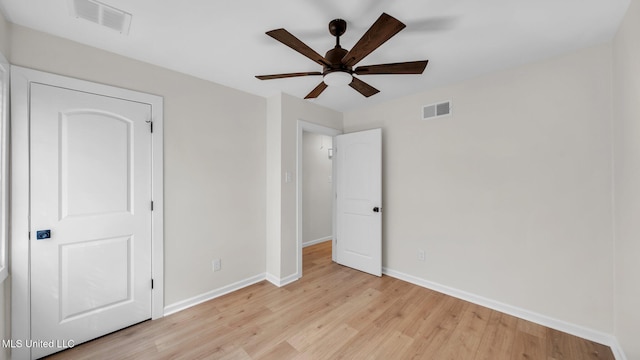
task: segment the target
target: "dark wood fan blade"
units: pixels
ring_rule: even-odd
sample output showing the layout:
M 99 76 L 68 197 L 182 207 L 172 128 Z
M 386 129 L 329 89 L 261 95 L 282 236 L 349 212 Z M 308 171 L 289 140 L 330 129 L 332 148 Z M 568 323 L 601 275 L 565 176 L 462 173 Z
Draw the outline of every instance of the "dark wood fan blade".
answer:
M 456 25 L 458 21 L 458 18 L 450 16 L 443 16 L 435 17 L 430 17 L 406 22 L 408 32 L 426 32 L 445 31 L 453 29 Z
M 254 76 L 257 78 L 261 80 L 267 80 L 274 79 L 287 78 L 294 77 L 309 76 L 322 75 L 322 73 L 320 72 L 300 72 L 296 73 L 288 73 L 280 74 L 266 75 L 262 75 Z
M 428 60 L 419 61 L 396 63 L 383 64 L 364 66 L 357 67 L 354 71 L 355 74 L 361 75 L 384 74 L 422 74 L 427 66 Z
M 355 77 L 354 76 L 352 82 L 348 85 L 351 87 L 362 94 L 363 96 L 368 97 L 374 95 L 380 91 L 359 79 Z
M 324 82 L 322 82 L 317 86 L 306 96 L 305 95 L 305 99 L 316 98 L 328 87 Z
M 405 24 L 384 12 L 366 32 L 347 54 L 343 57 L 342 62 L 345 66 L 353 66 L 404 28 L 405 28 Z
M 277 40 L 315 62 L 321 65 L 329 65 L 329 63 L 326 59 L 300 40 L 286 30 L 284 29 L 277 29 L 266 32 L 266 34 Z

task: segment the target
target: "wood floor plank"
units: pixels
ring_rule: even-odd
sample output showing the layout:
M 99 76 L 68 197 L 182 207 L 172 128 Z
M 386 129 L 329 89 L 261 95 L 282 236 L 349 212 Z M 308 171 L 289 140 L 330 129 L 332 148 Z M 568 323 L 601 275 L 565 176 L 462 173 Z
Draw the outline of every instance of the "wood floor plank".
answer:
M 216 359 L 223 360 L 251 360 L 251 357 L 241 348 L 237 348 L 233 352 Z M 217 358 L 213 356 L 214 355 L 210 356 L 211 359 L 215 359 Z
M 281 288 L 264 281 L 154 321 L 147 321 L 53 355 L 49 359 L 221 359 L 225 360 L 290 359 L 430 359 L 495 360 L 518 359 L 563 360 L 570 359 L 615 360 L 608 347 L 470 303 L 387 276 L 375 277 L 331 262 L 331 241 L 304 248 L 303 279 Z
M 388 334 L 375 326 L 371 326 L 361 330 L 353 337 L 336 351 L 335 355 L 335 359 L 361 359 L 376 358 L 375 354 L 384 349 L 381 349 L 381 344 L 392 334 Z
M 615 360 L 609 348 L 603 345 L 590 341 L 579 338 L 574 336 L 570 336 L 569 341 L 571 347 L 571 351 L 575 354 L 579 354 L 580 358 L 586 360 Z
M 539 337 L 523 331 L 517 330 L 515 335 L 514 346 L 512 353 L 511 359 L 518 360 L 547 359 L 547 349 L 545 339 Z
M 300 355 L 295 358 L 296 360 L 309 359 L 331 359 L 336 357 L 335 355 L 339 350 L 343 346 L 353 338 L 358 332 L 358 331 L 345 324 L 339 324 L 316 335 L 312 342 L 307 342 L 300 351 Z
M 307 348 L 331 335 L 336 329 L 340 329 L 350 333 L 349 329 L 357 333 L 357 331 L 349 326 L 344 324 L 351 314 L 366 306 L 373 301 L 376 297 L 380 295 L 379 291 L 372 289 L 367 289 L 352 300 L 337 307 L 329 313 L 308 324 L 300 331 L 288 340 L 296 349 L 303 351 Z
M 274 287 L 269 281 L 261 281 L 261 282 L 226 295 L 217 298 L 215 302 L 206 302 L 201 305 L 211 303 L 214 308 L 221 312 L 229 311 L 230 309 L 244 306 L 248 304 L 259 304 L 264 305 L 270 302 L 283 297 L 287 297 L 290 293 L 289 289 Z M 183 311 L 176 314 L 177 315 L 185 311 Z
M 547 351 L 549 360 L 570 360 L 576 358 L 573 354 L 572 345 L 570 342 L 571 337 L 557 330 L 553 329 L 547 329 Z
M 475 360 L 507 360 L 511 358 L 517 325 L 517 318 L 496 311 L 492 311 L 491 315 L 480 344 L 476 353 Z
M 546 332 L 547 328 L 538 324 L 522 319 L 518 319 L 517 324 L 517 330 L 524 332 L 542 339 L 546 338 L 547 333 Z
M 487 308 L 474 304 L 469 303 L 466 310 L 461 316 L 460 320 L 446 343 L 436 356 L 439 359 L 447 360 L 464 359 L 473 359 L 480 344 L 484 332 L 491 314 L 491 310 Z
M 346 321 L 349 325 L 358 330 L 362 330 L 370 327 L 372 323 L 388 310 L 398 299 L 397 295 L 410 288 L 406 283 L 402 284 L 400 281 L 388 282 L 393 285 L 382 289 L 379 283 L 373 284 L 373 288 L 381 292 L 381 296 L 379 296 L 366 306 L 353 313 L 351 317 Z
M 413 345 L 406 350 L 401 358 L 406 359 L 434 359 L 435 354 L 437 354 L 447 341 L 460 320 L 460 316 L 465 310 L 469 303 L 451 297 L 447 297 L 440 307 L 436 308 L 425 320 L 416 335 Z
M 372 353 L 370 357 L 376 359 L 395 359 L 399 353 L 402 353 L 408 349 L 412 345 L 415 340 L 399 331 L 393 330 L 394 331 L 387 332 L 384 340 L 380 343 L 378 345 Z
M 446 298 L 446 296 L 440 293 L 426 289 L 422 289 L 426 291 L 421 294 L 418 294 L 419 298 L 419 302 L 417 304 L 417 311 L 413 314 L 413 318 L 406 325 L 402 331 L 406 335 L 415 338 L 419 330 L 422 325 L 432 313 L 434 309 L 438 308 Z
M 300 354 L 295 348 L 293 348 L 288 342 L 284 341 L 276 345 L 271 350 L 267 352 L 263 355 L 255 357 L 255 359 L 264 360 L 282 360 L 293 359 Z
M 373 321 L 373 325 L 383 329 L 392 329 L 390 328 L 404 329 L 412 319 L 412 317 L 417 310 L 413 302 L 416 300 L 415 295 L 418 292 L 419 288 L 411 286 L 412 287 L 407 288 L 403 295 L 392 302 L 391 306 Z

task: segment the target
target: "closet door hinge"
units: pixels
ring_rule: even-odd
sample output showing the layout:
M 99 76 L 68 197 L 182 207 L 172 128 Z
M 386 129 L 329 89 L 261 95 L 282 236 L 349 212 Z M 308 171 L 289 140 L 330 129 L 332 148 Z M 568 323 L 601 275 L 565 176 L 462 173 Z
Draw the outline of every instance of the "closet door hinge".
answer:
M 155 210 L 154 209 L 154 203 L 155 202 L 151 201 L 151 211 Z
M 151 289 L 154 289 L 154 281 L 155 280 L 151 279 Z

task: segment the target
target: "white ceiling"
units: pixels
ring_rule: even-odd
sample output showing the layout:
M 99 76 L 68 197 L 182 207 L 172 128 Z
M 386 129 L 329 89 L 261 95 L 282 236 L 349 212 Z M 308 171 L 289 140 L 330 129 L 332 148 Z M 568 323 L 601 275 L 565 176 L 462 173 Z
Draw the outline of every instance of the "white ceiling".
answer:
M 258 95 L 268 97 L 281 91 L 302 98 L 321 81 L 321 77 L 305 77 L 263 81 L 256 79 L 254 75 L 310 71 L 322 71 L 320 66 L 264 34 L 268 30 L 284 28 L 322 54 L 334 46 L 335 38 L 328 33 L 327 24 L 334 18 L 344 18 L 348 24 L 347 32 L 341 39 L 342 47 L 349 49 L 384 11 L 407 24 L 406 28 L 358 64 L 363 65 L 429 59 L 429 65 L 423 75 L 372 75 L 359 77 L 382 92 L 367 99 L 349 87 L 328 89 L 312 102 L 341 111 L 347 111 L 456 82 L 490 72 L 531 62 L 611 40 L 631 0 L 323 0 L 102 0 L 102 2 L 133 14 L 130 33 L 126 36 L 109 29 L 71 16 L 68 0 L 0 0 L 0 8 L 11 22 L 129 57 L 154 64 Z

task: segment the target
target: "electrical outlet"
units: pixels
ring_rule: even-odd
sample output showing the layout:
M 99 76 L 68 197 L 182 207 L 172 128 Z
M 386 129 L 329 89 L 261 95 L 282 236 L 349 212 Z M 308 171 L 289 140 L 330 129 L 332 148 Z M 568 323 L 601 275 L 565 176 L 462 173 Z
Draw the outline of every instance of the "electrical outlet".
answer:
M 221 259 L 214 259 L 212 262 L 212 267 L 214 272 L 220 271 L 221 269 Z
M 417 257 L 419 261 L 425 261 L 425 251 L 421 249 L 420 250 L 419 248 Z

